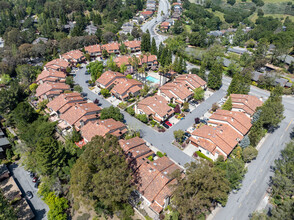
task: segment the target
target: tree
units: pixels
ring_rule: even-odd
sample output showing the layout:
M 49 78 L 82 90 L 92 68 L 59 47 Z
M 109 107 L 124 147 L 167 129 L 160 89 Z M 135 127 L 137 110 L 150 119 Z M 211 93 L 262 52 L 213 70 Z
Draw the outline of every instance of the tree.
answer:
M 91 63 L 87 65 L 86 69 L 90 72 L 92 81 L 95 81 L 101 76 L 104 69 L 103 62 L 97 61 L 93 62 L 91 62 Z
M 119 69 L 117 65 L 114 61 L 114 57 L 112 55 L 107 61 L 107 68 L 112 71 L 119 71 Z
M 111 106 L 110 107 L 102 109 L 100 117 L 100 119 L 107 119 L 112 118 L 117 121 L 122 121 L 120 122 L 124 121 L 124 115 L 120 112 L 119 108 Z
M 229 97 L 222 107 L 223 110 L 227 110 L 231 111 L 232 107 L 232 102 L 231 97 Z
M 259 119 L 262 123 L 262 125 L 266 128 L 273 127 L 277 127 L 280 122 L 284 119 L 284 114 L 283 116 L 284 111 L 284 107 L 282 103 L 282 87 L 274 87 L 276 88 L 272 91 L 270 96 L 263 105 L 260 109 L 261 109 L 260 117 Z
M 136 117 L 137 119 L 144 123 L 147 123 L 148 122 L 148 118 L 146 114 L 137 114 Z
M 67 84 L 72 88 L 74 85 L 74 81 L 72 76 L 67 76 L 65 82 Z
M 249 136 L 250 142 L 252 146 L 256 146 L 259 142 L 260 140 L 264 135 L 264 130 L 262 126 L 262 124 L 260 120 L 259 119 L 256 123 L 255 122 L 251 128 L 250 132 L 248 136 Z
M 198 89 L 197 87 L 194 91 L 194 96 L 193 97 L 195 101 L 200 101 L 204 99 L 204 92 L 205 92 L 200 86 Z
M 80 93 L 84 90 L 83 89 L 80 85 L 75 85 L 74 87 L 74 91 L 76 91 Z
M 189 109 L 189 103 L 188 102 L 184 102 L 183 105 L 183 110 L 186 111 Z
M 104 88 L 102 89 L 100 90 L 102 91 L 100 91 L 104 98 L 106 98 L 110 96 L 110 93 L 108 89 Z
M 236 73 L 235 73 L 227 91 L 227 95 L 234 94 L 248 94 L 250 90 L 250 80 L 246 79 L 246 77 L 241 75 L 242 74 Z
M 227 163 L 226 169 L 227 171 L 227 177 L 230 183 L 231 190 L 232 189 L 239 189 L 241 185 L 241 182 L 246 172 L 245 166 L 244 162 L 240 159 L 236 158 L 232 158 L 228 159 L 226 163 Z
M 141 44 L 141 50 L 142 52 L 146 52 L 150 51 L 151 47 L 151 39 L 149 31 L 148 31 L 142 35 Z
M 243 160 L 246 164 L 247 163 L 251 161 L 257 157 L 258 153 L 258 151 L 256 150 L 257 149 L 251 146 L 247 147 L 243 150 Z
M 38 67 L 33 66 L 26 64 L 22 65 L 18 65 L 16 69 L 15 70 L 17 74 L 19 79 L 21 79 L 22 82 L 27 85 L 31 84 L 36 78 L 36 77 L 41 71 L 42 70 Z
M 250 144 L 250 140 L 247 134 L 245 137 L 244 135 L 244 138 L 240 141 L 240 145 L 243 149 L 248 147 Z
M 157 55 L 157 49 L 156 42 L 154 38 L 152 38 L 151 49 L 150 51 L 152 55 Z
M 126 163 L 125 156 L 120 146 L 116 137 L 108 135 L 104 138 L 100 136 L 92 137 L 92 141 L 87 144 L 84 151 L 71 170 L 70 191 L 76 201 L 80 196 L 87 200 L 94 201 L 99 207 L 104 209 L 104 213 L 108 212 L 112 213 L 119 208 L 122 204 L 126 203 L 133 188 L 131 183 L 132 179 L 132 172 Z
M 91 60 L 91 58 L 90 54 L 86 53 L 88 54 L 85 54 L 85 57 L 88 62 L 92 61 Z
M 232 77 L 237 73 L 241 71 L 240 68 L 235 62 L 231 62 L 228 67 L 227 70 L 227 75 L 231 77 Z
M 107 51 L 108 50 L 103 49 L 105 50 L 102 50 L 102 56 L 104 59 L 109 57 L 109 55 Z
M 233 6 L 236 2 L 236 0 L 227 0 L 227 3 Z
M 2 191 L 0 191 L 0 219 L 11 220 L 16 220 L 18 219 L 15 212 L 13 208 L 5 198 L 3 195 Z
M 184 29 L 183 28 L 182 24 L 180 20 L 176 20 L 172 28 L 172 32 L 177 35 L 182 33 Z
M 173 196 L 172 203 L 180 214 L 183 219 L 198 219 L 204 216 L 214 207 L 220 202 L 224 207 L 227 201 L 227 194 L 230 190 L 228 181 L 225 176 L 225 172 L 221 170 L 218 170 L 206 161 L 200 161 L 202 162 L 197 164 L 193 162 L 187 166 L 185 178 L 180 178 L 180 175 L 178 175 L 177 182 Z
M 184 136 L 185 132 L 182 130 L 175 130 L 173 133 L 175 138 L 177 142 L 182 143 Z
M 208 76 L 207 86 L 210 88 L 215 90 L 220 88 L 222 84 L 222 65 L 215 63 L 212 68 Z
M 143 4 L 141 0 L 136 0 L 136 7 L 138 11 L 141 11 L 143 8 Z

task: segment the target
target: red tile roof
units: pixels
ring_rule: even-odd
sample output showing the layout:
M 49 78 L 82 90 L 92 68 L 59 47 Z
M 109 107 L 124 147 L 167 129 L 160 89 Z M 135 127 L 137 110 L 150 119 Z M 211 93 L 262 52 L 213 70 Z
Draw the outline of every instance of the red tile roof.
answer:
M 114 59 L 114 62 L 118 65 L 116 66 L 121 67 L 122 64 L 129 65 L 130 65 L 129 60 L 130 58 L 131 60 L 131 56 L 129 55 L 125 55 L 123 56 L 119 56 Z
M 159 88 L 160 92 L 165 94 L 165 95 L 171 99 L 171 98 L 178 99 L 178 98 L 182 100 L 183 100 L 193 95 L 193 92 L 189 90 L 187 86 L 185 84 L 179 83 L 169 82 L 171 83 L 167 83 Z
M 137 170 L 135 174 L 138 178 L 137 184 L 138 190 L 149 202 L 153 204 L 151 207 L 154 211 L 159 212 L 162 210 L 164 204 L 164 200 L 166 197 L 171 195 L 171 191 L 169 187 L 173 179 L 170 175 L 171 173 L 180 168 L 176 165 L 169 159 L 167 157 L 163 157 L 151 162 L 147 161 L 140 166 Z M 161 207 L 154 206 L 154 202 Z M 158 207 L 155 210 L 154 207 Z
M 46 64 L 45 67 L 48 69 L 58 70 L 63 69 L 67 69 L 65 68 L 69 67 L 70 64 L 66 61 L 62 59 L 55 59 L 51 61 Z
M 219 124 L 215 127 L 213 126 L 203 125 L 199 128 L 193 131 L 191 140 L 194 142 L 193 139 L 197 140 L 196 144 L 199 145 L 207 150 L 213 154 L 218 146 L 226 155 L 229 155 L 234 148 L 238 143 L 239 141 L 243 139 L 243 136 L 241 135 L 237 132 L 230 126 L 226 124 Z M 201 146 L 198 140 L 203 142 L 207 146 Z M 204 139 L 207 140 L 213 144 L 209 144 L 205 141 L 200 139 Z
M 143 84 L 140 82 L 134 79 L 120 78 L 118 78 L 115 83 L 114 87 L 112 88 L 111 92 L 115 94 L 118 94 L 124 97 L 126 95 L 128 95 L 128 92 L 136 92 L 140 90 Z M 131 90 L 132 87 L 134 87 L 136 88 Z
M 195 74 L 186 74 L 176 77 L 176 78 L 174 82 L 179 82 L 186 85 L 186 86 L 192 90 L 196 89 L 197 88 L 202 87 L 206 85 L 206 82 L 197 75 Z
M 216 124 L 226 122 L 233 128 L 239 131 L 242 135 L 246 135 L 250 129 L 252 125 L 251 123 L 251 119 L 244 114 L 246 113 L 241 112 L 237 112 L 224 110 L 218 109 L 215 113 L 211 115 L 209 123 L 213 123 L 215 122 Z
M 157 95 L 155 95 L 146 98 L 137 103 L 137 108 L 145 112 L 145 114 L 150 115 L 150 114 L 154 115 L 157 114 L 161 117 L 163 118 L 165 116 L 172 115 L 174 111 L 173 110 L 169 105 L 168 107 L 168 101 L 162 97 Z
M 127 131 L 126 126 L 126 125 L 121 122 L 115 120 L 110 118 L 111 119 L 99 120 L 94 122 L 90 122 L 88 123 L 84 126 L 81 129 L 82 136 L 88 141 L 92 141 L 90 140 L 95 136 L 104 136 L 107 134 L 113 134 L 114 132 L 119 130 L 118 134 L 120 134 L 116 136 L 120 136 L 122 135 Z
M 83 99 L 80 93 L 74 92 L 72 93 L 64 93 L 55 98 L 47 104 L 47 107 L 51 109 L 56 112 L 58 111 L 67 104 L 72 103 L 76 103 L 83 102 Z
M 57 80 L 64 79 L 66 78 L 66 74 L 64 72 L 51 70 L 50 71 L 46 70 L 43 70 L 38 76 L 36 81 L 39 82 L 41 80 L 46 81 L 46 80 L 50 81 L 51 79 L 54 80 L 59 79 Z
M 44 83 L 38 86 L 38 88 L 36 90 L 36 96 L 39 97 L 46 94 L 46 93 L 50 92 L 52 95 L 52 92 L 57 91 L 61 91 L 61 92 L 65 90 L 69 90 L 70 88 L 70 86 L 64 83 L 55 83 L 47 82 L 45 83 Z
M 61 55 L 61 59 L 62 58 L 69 62 L 72 61 L 80 61 L 86 58 L 84 57 L 83 53 L 79 50 L 73 50 L 71 51 L 70 51 Z
M 170 25 L 170 23 L 168 22 L 162 22 L 161 25 L 161 27 L 166 27 L 167 29 Z
M 232 101 L 233 109 L 234 111 L 234 108 L 244 110 L 244 112 L 252 116 L 255 112 L 257 107 L 261 106 L 263 103 L 260 99 L 255 96 L 250 95 L 238 94 L 231 94 L 230 96 Z
M 154 13 L 151 11 L 145 11 L 141 12 L 141 15 L 152 15 Z
M 128 41 L 124 42 L 125 46 L 130 49 L 132 48 L 136 49 L 140 49 L 141 47 L 141 41 L 133 40 L 135 41 Z
M 92 45 L 88 46 L 85 47 L 85 51 L 90 54 L 95 53 L 101 53 L 102 51 L 101 45 L 97 44 L 96 45 Z
M 94 115 L 98 115 L 101 110 L 101 108 L 95 104 L 93 103 L 85 103 L 81 104 L 76 104 L 73 106 L 63 114 L 60 117 L 60 118 L 68 123 L 68 124 L 73 125 L 77 122 L 82 119 L 82 117 L 86 115 L 86 114 L 89 115 L 93 114 Z
M 112 53 L 116 50 L 120 51 L 119 50 L 120 44 L 116 42 L 111 43 L 102 45 L 102 50 L 107 50 L 108 53 Z
M 102 85 L 106 88 L 108 88 L 112 86 L 116 79 L 117 80 L 119 78 L 124 78 L 126 77 L 122 74 L 118 72 L 108 71 L 104 72 L 96 81 L 98 83 L 101 85 Z

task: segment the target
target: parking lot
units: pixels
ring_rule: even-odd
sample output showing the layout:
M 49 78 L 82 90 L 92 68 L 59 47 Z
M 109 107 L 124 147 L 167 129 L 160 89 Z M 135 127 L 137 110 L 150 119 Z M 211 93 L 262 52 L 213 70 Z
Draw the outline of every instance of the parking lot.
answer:
M 49 208 L 37 194 L 38 189 L 34 187 L 35 183 L 32 182 L 32 179 L 26 170 L 22 167 L 17 164 L 13 164 L 9 166 L 9 172 L 10 170 L 12 176 L 14 176 L 15 181 L 19 187 L 24 196 L 27 191 L 31 191 L 33 195 L 33 198 L 27 200 L 35 215 L 35 219 L 38 220 L 43 220 L 47 219 L 47 214 L 46 214 L 49 210 Z

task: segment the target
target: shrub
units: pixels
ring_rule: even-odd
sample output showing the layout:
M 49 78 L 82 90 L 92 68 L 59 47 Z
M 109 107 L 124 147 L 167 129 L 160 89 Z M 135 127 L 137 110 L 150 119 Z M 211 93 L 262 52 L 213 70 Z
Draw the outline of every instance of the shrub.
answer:
M 211 162 L 213 162 L 213 160 L 205 155 L 199 151 L 194 152 L 200 157 L 207 160 Z
M 118 105 L 118 107 L 122 109 L 126 109 L 128 105 L 126 102 L 120 102 Z
M 133 98 L 131 98 L 127 100 L 129 103 L 130 101 L 130 103 L 135 101 L 135 99 Z
M 158 151 L 157 150 L 156 155 L 161 158 L 162 157 L 165 155 L 161 153 L 163 152 Z
M 178 105 L 171 103 L 170 103 L 167 105 L 173 108 L 174 108 Z
M 248 147 L 243 150 L 243 160 L 246 164 L 247 163 L 256 158 L 258 154 L 258 151 L 256 150 L 257 149 L 251 146 Z
M 100 91 L 104 98 L 106 98 L 110 96 L 110 93 L 108 89 L 104 88 L 102 89 L 100 90 L 102 91 Z
M 127 74 L 126 78 L 129 79 L 133 79 L 133 77 L 129 74 Z
M 153 156 L 151 155 L 147 158 L 149 161 L 153 161 Z
M 129 107 L 126 109 L 127 113 L 128 113 L 133 116 L 135 115 L 135 111 L 134 111 L 133 107 Z
M 136 117 L 137 119 L 144 123 L 147 123 L 148 122 L 148 118 L 146 114 L 137 114 Z

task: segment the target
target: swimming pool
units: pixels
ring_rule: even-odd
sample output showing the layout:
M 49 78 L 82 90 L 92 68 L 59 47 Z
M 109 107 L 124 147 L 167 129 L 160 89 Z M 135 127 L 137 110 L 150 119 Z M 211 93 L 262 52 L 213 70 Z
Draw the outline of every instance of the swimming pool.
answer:
M 159 80 L 151 76 L 147 76 L 146 79 L 146 80 L 151 82 L 154 83 L 159 83 Z

